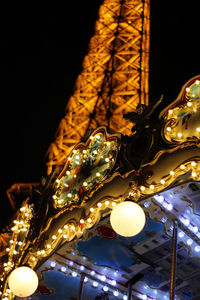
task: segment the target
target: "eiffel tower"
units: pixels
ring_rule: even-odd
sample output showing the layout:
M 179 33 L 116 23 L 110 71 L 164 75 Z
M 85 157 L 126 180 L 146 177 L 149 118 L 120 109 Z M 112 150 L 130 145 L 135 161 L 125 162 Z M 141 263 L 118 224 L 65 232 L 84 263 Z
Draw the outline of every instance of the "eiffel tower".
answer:
M 67 103 L 65 116 L 60 122 L 57 131 L 54 142 L 52 142 L 47 152 L 47 173 L 50 174 L 53 166 L 59 171 L 63 166 L 67 156 L 75 144 L 79 142 L 89 129 L 93 129 L 103 125 L 109 127 L 111 132 L 120 132 L 127 135 L 130 135 L 132 124 L 122 118 L 123 114 L 134 111 L 139 103 L 147 105 L 148 101 L 149 88 L 148 84 L 149 76 L 149 53 L 150 31 L 150 0 L 105 0 L 99 10 L 99 19 L 96 21 L 94 34 L 89 43 L 88 52 L 83 61 L 81 73 L 78 76 L 75 84 L 73 93 Z
M 82 67 L 82 71 L 78 76 L 75 84 L 73 93 L 67 103 L 65 117 L 60 121 L 54 141 L 50 145 L 46 155 L 47 175 L 51 173 L 53 168 L 58 174 L 63 166 L 69 153 L 72 149 L 81 139 L 86 134 L 89 129 L 93 129 L 104 125 L 110 128 L 110 132 L 119 132 L 128 136 L 131 132 L 132 123 L 123 119 L 123 114 L 130 112 L 135 111 L 137 104 L 143 104 L 148 105 L 149 89 L 149 61 L 150 39 L 150 0 L 105 0 L 100 7 L 99 12 L 99 18 L 96 22 L 95 26 L 94 35 L 89 42 L 88 52 L 83 61 Z M 33 188 L 39 183 L 14 183 L 7 191 L 7 195 L 14 210 L 22 197 L 31 196 Z

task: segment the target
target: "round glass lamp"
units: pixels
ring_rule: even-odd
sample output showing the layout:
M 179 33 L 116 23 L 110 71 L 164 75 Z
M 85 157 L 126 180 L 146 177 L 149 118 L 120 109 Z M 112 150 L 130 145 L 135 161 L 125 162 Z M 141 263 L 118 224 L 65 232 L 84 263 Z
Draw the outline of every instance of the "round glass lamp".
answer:
M 30 268 L 25 266 L 21 266 L 23 267 L 20 267 L 11 272 L 8 282 L 11 291 L 12 291 L 15 296 L 22 297 L 27 297 L 33 294 L 37 288 L 38 286 L 38 278 L 36 273 Z
M 137 204 L 128 200 L 117 205 L 112 211 L 110 215 L 110 222 L 112 227 L 118 234 L 126 237 L 130 237 L 136 235 L 140 232 L 141 232 L 145 224 L 145 215 L 143 209 Z

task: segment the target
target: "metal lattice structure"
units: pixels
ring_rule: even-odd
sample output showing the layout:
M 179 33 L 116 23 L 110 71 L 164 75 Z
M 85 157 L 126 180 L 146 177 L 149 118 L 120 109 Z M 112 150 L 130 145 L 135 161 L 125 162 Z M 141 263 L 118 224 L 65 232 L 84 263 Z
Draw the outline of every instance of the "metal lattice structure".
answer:
M 105 0 L 100 7 L 98 21 L 96 22 L 94 34 L 90 41 L 89 46 L 88 53 L 83 60 L 82 71 L 79 75 L 75 84 L 74 91 L 67 104 L 65 117 L 61 121 L 57 131 L 55 140 L 50 146 L 47 152 L 48 159 L 47 166 L 49 175 L 54 165 L 57 168 L 62 167 L 68 154 L 72 149 L 74 145 L 80 141 L 88 129 L 92 129 L 104 125 L 109 127 L 111 131 L 120 132 L 128 135 L 131 131 L 132 124 L 123 119 L 123 114 L 133 111 L 139 103 L 148 105 L 148 95 L 149 89 L 148 85 L 149 69 L 150 9 L 150 0 Z

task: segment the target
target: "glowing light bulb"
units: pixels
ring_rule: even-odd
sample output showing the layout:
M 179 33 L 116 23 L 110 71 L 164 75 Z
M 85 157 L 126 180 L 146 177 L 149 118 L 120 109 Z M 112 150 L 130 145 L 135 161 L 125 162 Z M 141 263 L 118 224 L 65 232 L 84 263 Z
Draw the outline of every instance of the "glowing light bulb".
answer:
M 185 232 L 180 231 L 178 234 L 179 237 L 182 238 L 183 238 L 185 234 L 183 233 Z
M 191 107 L 192 105 L 191 101 L 190 103 L 189 101 L 187 104 L 188 107 Z
M 111 283 L 114 287 L 116 285 L 116 281 L 114 280 L 112 280 Z
M 105 281 L 106 280 L 106 276 L 102 275 L 101 278 L 102 281 Z
M 106 286 L 104 286 L 103 289 L 106 293 L 108 291 L 108 287 Z
M 200 246 L 195 246 L 195 250 L 196 252 L 200 252 Z
M 175 174 L 174 171 L 170 171 L 170 175 L 174 176 L 173 175 Z
M 94 281 L 93 284 L 94 287 L 97 287 L 98 286 L 98 282 Z
M 146 187 L 142 186 L 140 187 L 141 191 L 144 191 L 146 189 L 144 188 Z
M 181 165 L 180 167 L 183 171 L 185 169 L 185 165 Z
M 188 239 L 187 242 L 187 243 L 189 246 L 192 245 L 193 241 L 192 239 Z
M 70 175 L 70 171 L 68 169 L 66 172 L 67 175 Z
M 18 268 L 17 268 L 11 272 L 8 282 L 10 290 L 12 291 L 15 296 L 22 297 L 28 297 L 34 293 L 38 286 L 38 278 L 36 273 L 32 269 L 28 267 L 23 266 Z
M 188 86 L 186 89 L 186 92 L 189 92 L 190 90 L 190 88 Z
M 177 135 L 180 139 L 182 137 L 182 133 L 178 133 Z
M 190 223 L 191 222 L 187 219 L 185 219 L 184 222 L 187 227 Z
M 165 180 L 163 178 L 162 180 L 161 178 L 160 183 L 164 185 L 165 184 Z
M 98 171 L 96 174 L 97 177 L 100 177 L 101 175 Z
M 154 185 L 150 185 L 150 189 L 154 189 Z
M 193 227 L 193 232 L 197 233 L 198 231 L 198 227 L 196 226 Z
M 167 127 L 167 131 L 170 132 L 171 131 L 171 127 Z
M 95 275 L 95 271 L 91 271 L 90 275 L 91 274 L 93 277 Z
M 77 273 L 76 272 L 72 272 L 72 276 L 75 277 L 77 276 Z
M 130 201 L 124 201 L 117 205 L 112 211 L 110 215 L 110 220 L 112 228 L 120 235 L 128 237 L 133 236 L 139 233 L 143 228 L 145 224 L 145 215 L 143 209 L 136 203 L 134 203 Z
M 56 262 L 52 261 L 50 264 L 51 267 L 55 267 L 56 266 Z
M 83 266 L 81 266 L 80 269 L 82 271 L 86 268 Z
M 113 294 L 113 295 L 117 297 L 119 294 L 119 292 L 118 291 L 114 291 Z
M 61 267 L 61 271 L 64 272 L 66 271 L 66 267 Z
M 170 212 L 173 208 L 173 205 L 172 204 L 168 204 L 167 207 L 167 208 Z

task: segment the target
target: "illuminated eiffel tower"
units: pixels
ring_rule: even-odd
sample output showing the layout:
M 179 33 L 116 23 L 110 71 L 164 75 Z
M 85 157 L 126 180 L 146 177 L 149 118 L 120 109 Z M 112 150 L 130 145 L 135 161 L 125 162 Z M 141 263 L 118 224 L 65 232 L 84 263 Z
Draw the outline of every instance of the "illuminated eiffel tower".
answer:
M 103 125 L 108 126 L 112 132 L 120 132 L 123 134 L 130 134 L 132 125 L 131 123 L 123 119 L 123 114 L 134 111 L 139 103 L 147 105 L 149 89 L 148 85 L 149 69 L 149 51 L 150 29 L 150 0 L 105 0 L 100 7 L 99 14 L 99 18 L 95 25 L 94 35 L 91 39 L 89 45 L 88 52 L 83 61 L 82 67 L 82 71 L 77 78 L 72 96 L 68 100 L 65 117 L 60 122 L 56 135 L 55 140 L 50 146 L 47 152 L 47 173 L 50 174 L 54 165 L 59 171 L 64 164 L 67 156 L 75 144 L 79 142 L 86 133 L 88 129 L 93 129 Z
M 111 132 L 118 132 L 129 135 L 131 132 L 132 123 L 123 119 L 123 114 L 134 111 L 139 103 L 148 105 L 149 87 L 149 59 L 150 37 L 150 0 L 104 0 L 99 10 L 99 18 L 95 25 L 94 36 L 91 38 L 88 49 L 88 53 L 83 60 L 82 71 L 78 76 L 75 84 L 74 91 L 67 104 L 65 117 L 60 122 L 56 135 L 55 140 L 50 146 L 47 152 L 47 173 L 50 174 L 53 167 L 58 172 L 61 170 L 69 153 L 75 144 L 77 144 L 86 133 L 88 129 L 93 129 L 104 125 L 109 127 Z M 7 195 L 14 210 L 16 209 L 16 204 L 21 202 L 20 198 L 31 196 L 33 188 L 39 183 L 14 183 L 7 191 Z

